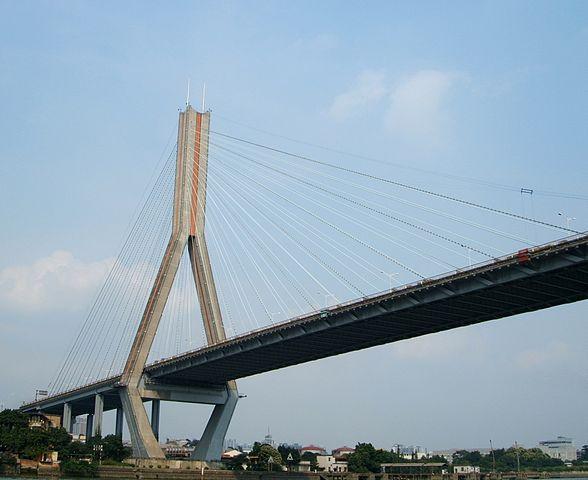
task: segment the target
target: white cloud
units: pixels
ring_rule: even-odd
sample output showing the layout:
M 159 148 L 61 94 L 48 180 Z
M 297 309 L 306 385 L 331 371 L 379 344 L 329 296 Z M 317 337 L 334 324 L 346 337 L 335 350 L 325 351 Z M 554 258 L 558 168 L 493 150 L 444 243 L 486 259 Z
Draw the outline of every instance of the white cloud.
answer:
M 349 90 L 336 96 L 327 113 L 334 119 L 338 121 L 344 120 L 350 117 L 356 110 L 374 103 L 380 100 L 386 95 L 387 91 L 385 84 L 385 77 L 383 73 L 370 70 L 366 70 L 359 75 L 355 82 L 354 86 Z
M 0 270 L 0 309 L 33 312 L 48 310 L 74 310 L 86 307 L 90 298 L 104 280 L 113 263 L 112 258 L 94 262 L 86 262 L 75 258 L 71 252 L 61 250 L 55 252 L 28 265 L 10 266 Z
M 410 141 L 425 142 L 429 144 L 439 144 L 446 133 L 450 118 L 444 107 L 447 98 L 452 88 L 461 76 L 454 73 L 437 70 L 422 70 L 413 74 L 396 84 L 389 95 L 390 103 L 385 120 L 386 127 L 391 132 Z
M 517 355 L 516 362 L 519 367 L 523 369 L 531 369 L 539 367 L 543 367 L 550 364 L 558 363 L 568 358 L 571 354 L 569 347 L 566 343 L 560 342 L 555 342 L 542 349 L 535 349 L 523 351 Z

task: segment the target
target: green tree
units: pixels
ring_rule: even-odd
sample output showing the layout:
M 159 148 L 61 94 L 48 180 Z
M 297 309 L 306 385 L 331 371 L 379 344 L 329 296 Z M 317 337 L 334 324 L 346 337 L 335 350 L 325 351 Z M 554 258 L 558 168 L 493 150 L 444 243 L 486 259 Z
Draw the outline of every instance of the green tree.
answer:
M 60 457 L 64 460 L 78 460 L 84 458 L 91 457 L 93 454 L 93 450 L 91 445 L 77 441 L 73 441 L 65 448 L 60 452 Z
M 355 452 L 348 456 L 348 469 L 350 472 L 361 473 L 367 473 L 371 472 L 376 473 L 380 471 L 380 465 L 381 461 L 379 461 L 377 452 L 371 443 L 358 443 L 355 448 Z
M 25 458 L 34 459 L 45 452 L 52 451 L 56 451 L 60 452 L 66 449 L 71 442 L 71 438 L 67 432 L 61 428 L 50 428 L 46 429 L 35 428 L 31 429 L 28 425 L 29 416 L 16 410 L 5 410 L 0 413 L 0 451 L 16 454 Z
M 109 435 L 103 438 L 101 442 L 102 448 L 102 458 L 106 460 L 113 460 L 119 462 L 121 462 L 125 459 L 130 457 L 132 453 L 131 449 L 123 445 L 121 438 L 115 435 Z
M 298 464 L 300 461 L 300 455 L 299 451 L 295 448 L 283 445 L 278 446 L 278 452 L 280 453 L 282 460 L 282 464 L 286 465 L 289 463 L 294 464 Z M 288 463 L 287 459 L 290 454 L 292 457 L 292 461 Z
M 278 450 L 270 445 L 266 444 L 262 444 L 260 447 L 258 457 L 259 455 L 259 466 L 263 470 L 280 470 L 283 463 L 282 458 Z

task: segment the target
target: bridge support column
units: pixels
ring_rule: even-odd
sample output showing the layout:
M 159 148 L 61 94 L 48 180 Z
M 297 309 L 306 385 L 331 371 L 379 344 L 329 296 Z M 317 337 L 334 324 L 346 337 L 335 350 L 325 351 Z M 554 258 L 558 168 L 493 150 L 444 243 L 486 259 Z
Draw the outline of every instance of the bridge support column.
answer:
M 93 428 L 93 424 L 94 416 L 93 414 L 89 414 L 87 415 L 86 426 L 86 434 L 85 432 L 86 438 L 86 442 L 87 442 L 92 438 Z
M 137 458 L 166 458 L 154 434 L 144 407 L 142 398 L 137 387 L 129 385 L 121 389 L 120 396 L 130 435 L 133 449 L 133 456 Z
M 160 409 L 160 400 L 152 400 L 151 405 L 151 425 L 155 438 L 159 441 L 159 431 Z
M 67 431 L 65 432 L 71 433 L 72 429 L 72 411 L 71 404 L 67 402 L 65 403 L 64 403 L 62 419 L 62 427 Z
M 215 405 L 214 409 L 203 434 L 192 455 L 193 459 L 205 461 L 216 460 L 220 460 L 223 450 L 223 443 L 232 417 L 239 397 L 236 382 L 231 381 L 227 383 L 227 391 L 228 397 L 225 404 Z
M 101 436 L 102 432 L 103 409 L 104 401 L 103 397 L 100 393 L 95 396 L 94 419 L 92 432 L 92 436 Z
M 150 424 L 141 393 L 144 369 L 183 254 L 187 246 L 208 344 L 212 345 L 225 340 L 225 332 L 205 239 L 205 218 L 210 112 L 197 112 L 188 104 L 185 111 L 179 114 L 177 153 L 172 225 L 172 231 L 140 322 L 119 383 L 121 400 L 133 444 L 133 456 L 141 458 L 163 458 L 164 454 L 157 439 L 159 426 L 159 401 L 152 404 L 152 420 Z M 224 437 L 238 398 L 235 382 L 228 382 L 229 401 L 216 406 L 205 430 L 196 459 L 220 459 Z
M 120 407 L 116 409 L 115 431 L 115 435 L 120 438 L 122 439 L 123 433 L 123 417 L 124 415 L 122 407 Z

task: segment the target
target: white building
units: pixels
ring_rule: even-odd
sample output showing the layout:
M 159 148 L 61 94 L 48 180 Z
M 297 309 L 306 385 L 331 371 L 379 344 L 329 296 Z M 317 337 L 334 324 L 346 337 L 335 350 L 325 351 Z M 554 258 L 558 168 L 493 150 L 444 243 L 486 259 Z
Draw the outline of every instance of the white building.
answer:
M 539 448 L 550 457 L 559 459 L 565 462 L 573 461 L 577 459 L 577 452 L 576 448 L 573 444 L 572 439 L 567 437 L 559 436 L 554 440 L 548 440 L 539 442 Z
M 453 469 L 454 473 L 459 474 L 465 474 L 480 473 L 480 467 L 478 466 L 454 466 Z
M 332 455 L 317 455 L 316 460 L 320 471 L 331 472 L 347 472 L 347 461 L 339 459 Z

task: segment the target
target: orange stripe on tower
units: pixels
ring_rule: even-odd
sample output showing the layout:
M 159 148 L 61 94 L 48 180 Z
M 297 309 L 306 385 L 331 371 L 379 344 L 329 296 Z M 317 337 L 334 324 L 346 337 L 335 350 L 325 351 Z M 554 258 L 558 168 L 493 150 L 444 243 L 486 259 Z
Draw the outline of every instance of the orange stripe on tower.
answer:
M 191 216 L 190 235 L 196 235 L 196 219 L 198 216 L 198 199 L 199 183 L 198 185 L 199 176 L 201 141 L 202 114 L 196 111 L 196 122 L 195 143 L 193 163 L 192 181 L 191 204 Z

